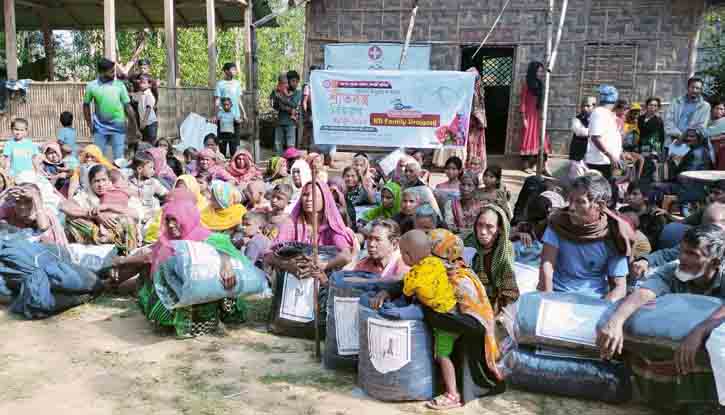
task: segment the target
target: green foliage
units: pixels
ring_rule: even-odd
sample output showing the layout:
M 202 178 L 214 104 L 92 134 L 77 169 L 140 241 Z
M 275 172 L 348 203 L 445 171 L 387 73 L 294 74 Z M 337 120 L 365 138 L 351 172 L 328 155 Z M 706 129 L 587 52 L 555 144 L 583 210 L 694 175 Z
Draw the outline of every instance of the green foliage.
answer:
M 698 74 L 705 77 L 706 81 L 706 94 L 712 96 L 725 97 L 725 37 L 719 22 L 725 21 L 725 8 L 713 9 L 705 18 L 706 24 L 701 34 L 702 44 L 699 52 L 700 56 L 700 68 L 704 68 Z

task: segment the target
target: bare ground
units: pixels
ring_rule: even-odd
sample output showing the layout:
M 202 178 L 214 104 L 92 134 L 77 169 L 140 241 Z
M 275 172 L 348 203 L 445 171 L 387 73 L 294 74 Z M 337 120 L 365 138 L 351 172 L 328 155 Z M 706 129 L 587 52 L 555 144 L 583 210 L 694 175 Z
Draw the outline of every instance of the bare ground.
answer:
M 175 414 L 274 414 L 337 415 L 377 413 L 394 414 L 426 414 L 435 412 L 426 410 L 422 403 L 387 404 L 367 398 L 356 386 L 354 373 L 326 371 L 313 358 L 313 341 L 277 337 L 267 333 L 262 324 L 269 302 L 252 302 L 249 324 L 238 328 L 226 328 L 222 335 L 182 340 L 155 332 L 129 297 L 101 297 L 95 301 L 46 320 L 38 321 L 22 321 L 0 308 L 0 414 L 35 414 L 42 413 L 88 415 L 92 414 L 135 415 L 142 412 L 156 415 Z M 587 414 L 594 415 L 649 414 L 647 409 L 631 405 L 621 406 L 539 395 L 511 390 L 497 397 L 482 399 L 450 414 Z

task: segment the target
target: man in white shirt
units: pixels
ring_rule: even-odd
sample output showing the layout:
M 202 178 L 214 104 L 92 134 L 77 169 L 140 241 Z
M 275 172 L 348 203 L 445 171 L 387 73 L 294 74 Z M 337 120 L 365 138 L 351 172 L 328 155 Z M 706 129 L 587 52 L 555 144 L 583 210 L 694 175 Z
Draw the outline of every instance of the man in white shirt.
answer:
M 618 98 L 618 91 L 614 86 L 608 85 L 601 85 L 599 89 L 599 106 L 592 112 L 589 122 L 589 141 L 586 154 L 584 160 L 588 168 L 601 172 L 604 177 L 608 179 L 612 178 L 612 166 L 619 164 L 622 151 L 622 138 L 617 127 L 616 116 L 612 111 Z

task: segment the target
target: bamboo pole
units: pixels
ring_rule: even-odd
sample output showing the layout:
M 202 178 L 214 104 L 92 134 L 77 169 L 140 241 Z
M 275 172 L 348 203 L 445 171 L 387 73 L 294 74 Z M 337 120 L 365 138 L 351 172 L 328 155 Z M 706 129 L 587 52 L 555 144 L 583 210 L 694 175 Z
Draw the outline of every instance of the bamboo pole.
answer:
M 540 117 L 541 122 L 540 125 L 539 144 L 537 166 L 537 175 L 541 176 L 544 170 L 545 165 L 544 160 L 544 149 L 546 137 L 546 129 L 550 80 L 550 73 L 548 63 L 551 59 L 553 43 L 553 18 L 554 0 L 549 0 L 548 4 L 549 4 L 546 15 L 547 25 L 546 52 L 545 78 L 544 82 L 543 101 Z
M 477 49 L 472 56 L 472 58 L 475 58 L 478 53 L 484 45 L 492 33 L 499 22 L 510 1 L 511 0 L 507 0 L 493 24 L 489 31 L 480 44 Z
M 216 24 L 216 19 L 215 0 L 206 0 L 206 19 L 208 58 L 208 83 L 209 87 L 214 88 L 216 83 L 217 61 L 217 47 Z
M 15 0 L 4 0 L 4 16 L 5 42 L 7 78 L 10 80 L 18 80 L 17 41 L 15 5 Z M 10 105 L 9 100 L 7 105 Z
M 407 57 L 407 53 L 412 35 L 415 23 L 415 21 L 418 9 L 418 0 L 414 0 L 409 23 L 408 29 L 406 35 L 405 42 L 402 50 L 398 68 L 400 70 L 405 62 Z
M 316 195 L 317 197 L 317 177 L 318 173 L 316 165 L 316 160 L 311 160 L 312 182 L 311 196 L 312 198 L 312 233 L 311 237 L 312 241 L 312 261 L 316 268 L 319 256 L 318 219 Z M 320 312 L 319 301 L 320 279 L 316 274 L 314 282 L 314 323 L 315 345 L 315 357 L 319 362 L 321 359 L 321 348 L 320 344 L 319 315 Z

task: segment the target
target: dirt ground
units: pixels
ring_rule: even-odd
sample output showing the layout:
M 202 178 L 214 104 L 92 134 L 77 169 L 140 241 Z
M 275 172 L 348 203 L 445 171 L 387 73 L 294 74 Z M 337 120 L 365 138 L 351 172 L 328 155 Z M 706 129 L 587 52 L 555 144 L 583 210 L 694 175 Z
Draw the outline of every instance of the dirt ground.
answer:
M 127 297 L 103 296 L 90 303 L 43 321 L 26 321 L 9 314 L 6 308 L 0 308 L 0 408 L 0 414 L 28 415 L 42 413 L 86 415 L 96 414 L 135 415 L 142 412 L 157 415 L 174 414 L 205 415 L 238 414 L 303 414 L 307 415 L 388 414 L 431 414 L 422 403 L 387 404 L 370 399 L 356 386 L 355 373 L 326 371 L 313 357 L 313 341 L 277 337 L 267 333 L 262 323 L 269 307 L 269 300 L 250 302 L 250 322 L 241 327 L 227 328 L 219 335 L 183 340 L 156 332 L 140 312 L 133 299 Z M 621 406 L 539 395 L 510 390 L 498 397 L 482 399 L 450 413 L 457 414 L 585 414 L 593 415 L 650 414 L 647 409 L 631 405 Z

